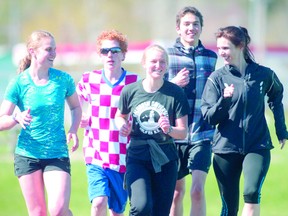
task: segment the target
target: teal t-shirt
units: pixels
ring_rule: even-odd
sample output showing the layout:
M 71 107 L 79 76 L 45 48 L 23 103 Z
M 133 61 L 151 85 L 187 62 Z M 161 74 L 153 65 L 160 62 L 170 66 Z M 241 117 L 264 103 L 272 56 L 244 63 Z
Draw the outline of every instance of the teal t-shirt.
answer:
M 30 108 L 31 110 L 32 120 L 31 124 L 27 126 L 25 130 L 23 128 L 19 135 L 15 153 L 21 155 L 34 158 L 46 159 L 51 158 L 68 157 L 68 148 L 66 142 L 66 136 L 64 126 L 64 120 L 65 98 L 71 96 L 75 91 L 75 84 L 73 78 L 68 74 L 50 67 L 49 72 L 49 80 L 47 84 L 39 86 L 35 84 L 32 80 L 28 69 L 20 74 L 12 80 L 10 82 L 7 88 L 4 98 L 18 106 L 21 112 Z

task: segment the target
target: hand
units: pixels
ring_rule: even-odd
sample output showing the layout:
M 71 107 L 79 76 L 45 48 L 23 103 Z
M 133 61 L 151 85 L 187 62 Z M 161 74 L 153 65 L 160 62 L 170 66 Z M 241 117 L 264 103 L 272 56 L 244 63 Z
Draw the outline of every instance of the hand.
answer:
M 171 126 L 169 120 L 167 116 L 161 115 L 158 121 L 158 123 L 163 132 L 163 133 L 167 134 Z
M 225 88 L 224 91 L 224 95 L 223 93 L 224 98 L 232 97 L 232 96 L 234 92 L 234 86 L 232 83 L 230 86 L 226 83 L 224 83 Z
M 176 84 L 181 87 L 185 87 L 190 81 L 189 72 L 190 71 L 185 68 L 184 68 L 180 70 L 177 74 L 172 80 L 172 82 Z
M 16 121 L 20 124 L 23 129 L 26 129 L 26 127 L 28 124 L 29 126 L 32 120 L 32 116 L 30 114 L 31 109 L 29 107 L 28 109 L 20 113 L 17 113 L 15 117 L 14 117 Z
M 120 136 L 126 137 L 131 133 L 132 127 L 132 122 L 130 121 L 128 121 L 120 128 L 119 133 L 120 131 Z
M 71 152 L 73 152 L 77 150 L 79 146 L 79 141 L 78 137 L 76 133 L 72 133 L 68 132 L 66 139 L 67 139 L 67 144 L 69 144 L 72 138 L 73 142 L 73 145 L 71 149 Z
M 286 141 L 286 139 L 281 140 L 279 141 L 281 146 L 280 149 L 283 149 L 285 145 Z
M 79 127 L 80 126 L 82 128 L 87 128 L 85 127 L 89 126 L 89 121 L 90 119 L 88 115 L 84 113 L 83 112 L 82 117 L 80 123 Z

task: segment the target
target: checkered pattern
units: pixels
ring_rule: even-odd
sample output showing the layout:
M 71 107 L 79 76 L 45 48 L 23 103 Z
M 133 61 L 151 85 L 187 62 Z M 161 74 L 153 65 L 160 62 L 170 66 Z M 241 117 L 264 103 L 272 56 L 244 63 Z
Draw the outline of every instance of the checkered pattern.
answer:
M 206 125 L 201 112 L 201 103 L 202 93 L 205 86 L 207 80 L 210 75 L 215 69 L 216 62 L 217 60 L 217 56 L 215 52 L 207 49 L 203 46 L 200 40 L 197 47 L 193 47 L 186 49 L 180 41 L 180 38 L 177 38 L 173 48 L 168 48 L 167 52 L 169 56 L 169 68 L 168 73 L 165 74 L 165 79 L 170 80 L 174 78 L 181 69 L 185 67 L 189 69 L 190 73 L 190 80 L 189 84 L 185 87 L 183 89 L 187 96 L 190 105 L 191 111 L 188 115 L 189 133 L 189 141 L 192 143 L 197 143 L 204 140 L 212 139 L 214 132 L 210 125 Z M 186 143 L 188 140 L 176 140 L 179 142 Z
M 121 77 L 118 82 L 113 85 L 106 80 L 101 71 L 85 72 L 77 86 L 77 94 L 81 97 L 88 103 L 88 109 L 87 113 L 90 117 L 89 127 L 85 128 L 83 144 L 83 148 L 86 164 L 93 164 L 98 165 L 104 168 L 108 168 L 122 173 L 126 171 L 125 161 L 126 153 L 126 149 L 129 138 L 120 136 L 115 123 L 115 117 L 121 92 L 123 87 L 128 84 L 138 80 L 138 75 L 123 71 L 127 75 Z

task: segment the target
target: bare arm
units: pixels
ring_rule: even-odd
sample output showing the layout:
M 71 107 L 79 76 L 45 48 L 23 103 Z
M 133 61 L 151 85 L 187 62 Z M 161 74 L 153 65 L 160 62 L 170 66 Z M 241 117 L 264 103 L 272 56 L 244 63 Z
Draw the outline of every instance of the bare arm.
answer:
M 23 129 L 26 129 L 26 125 L 29 125 L 32 119 L 31 115 L 30 114 L 30 109 L 18 113 L 18 112 L 13 115 L 15 116 L 12 115 L 15 109 L 16 105 L 11 102 L 7 100 L 4 100 L 1 105 L 0 110 L 0 131 L 3 130 L 8 130 L 12 128 L 19 123 Z
M 85 101 L 82 97 L 78 96 L 81 108 L 82 108 L 82 115 L 80 123 L 80 127 L 83 128 L 87 128 L 85 127 L 89 126 L 89 124 L 90 116 L 85 112 L 83 112 L 83 106 L 85 102 Z
M 132 123 L 128 121 L 129 115 L 127 114 L 121 114 L 120 110 L 118 109 L 116 113 L 115 118 L 116 126 L 118 127 L 120 134 L 120 135 L 125 137 L 129 135 L 131 133 L 132 127 Z
M 67 98 L 67 102 L 69 106 L 71 113 L 71 125 L 67 135 L 67 143 L 69 143 L 72 138 L 74 143 L 72 147 L 72 152 L 76 150 L 77 150 L 78 146 L 79 146 L 79 142 L 78 138 L 77 133 L 81 119 L 82 113 L 82 109 L 80 105 L 78 97 L 76 91 L 74 94 Z
M 170 125 L 168 117 L 164 116 L 161 116 L 158 121 L 159 124 L 164 133 L 168 134 L 172 137 L 176 139 L 185 139 L 187 135 L 188 131 L 188 116 L 186 115 L 182 117 L 177 119 L 176 120 L 175 124 L 176 123 L 174 127 Z

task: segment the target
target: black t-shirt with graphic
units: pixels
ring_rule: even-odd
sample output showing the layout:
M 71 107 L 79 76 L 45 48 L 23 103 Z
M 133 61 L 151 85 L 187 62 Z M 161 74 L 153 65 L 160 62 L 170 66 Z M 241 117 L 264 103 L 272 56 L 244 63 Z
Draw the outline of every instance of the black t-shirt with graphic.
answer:
M 182 89 L 178 86 L 170 82 L 166 81 L 158 91 L 154 93 L 148 93 L 143 89 L 142 80 L 135 83 L 130 84 L 124 87 L 122 91 L 119 103 L 119 108 L 122 114 L 131 114 L 133 118 L 132 130 L 130 135 L 131 139 L 130 147 L 128 149 L 127 156 L 143 160 L 150 160 L 149 145 L 133 145 L 133 142 L 137 142 L 137 140 L 141 140 L 154 139 L 160 146 L 170 160 L 177 159 L 177 152 L 172 138 L 168 135 L 164 134 L 159 126 L 158 122 L 160 115 L 168 116 L 171 125 L 175 126 L 175 120 L 188 114 L 189 108 L 187 98 Z M 170 144 L 168 145 L 162 145 L 164 144 Z

